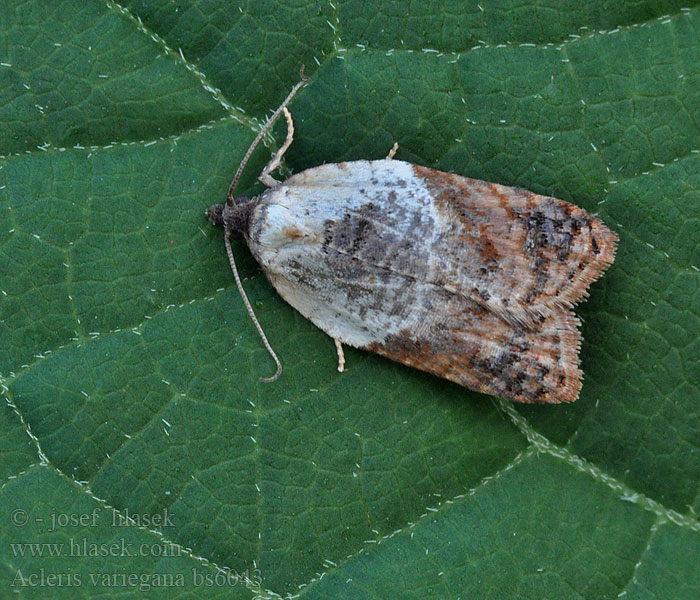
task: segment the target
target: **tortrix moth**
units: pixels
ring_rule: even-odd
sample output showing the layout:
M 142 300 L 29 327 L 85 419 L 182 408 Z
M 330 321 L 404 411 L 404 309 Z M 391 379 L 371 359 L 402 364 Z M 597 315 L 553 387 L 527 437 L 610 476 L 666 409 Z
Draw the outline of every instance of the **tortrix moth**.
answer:
M 523 190 L 455 175 L 393 159 L 396 144 L 386 159 L 326 164 L 303 171 L 280 183 L 270 177 L 293 138 L 293 124 L 286 106 L 307 79 L 303 78 L 279 107 L 248 150 L 231 185 L 225 204 L 215 204 L 205 211 L 213 225 L 223 225 L 231 264 L 249 313 L 255 319 L 235 269 L 229 239 L 243 237 L 273 287 L 292 306 L 336 341 L 341 371 L 344 361 L 341 344 L 369 350 L 484 393 L 527 403 L 574 402 L 581 386 L 579 321 L 571 308 L 587 295 L 587 289 L 614 260 L 617 237 L 598 218 L 569 203 Z M 258 177 L 269 189 L 255 198 L 232 195 L 241 171 L 256 144 L 282 111 L 287 119 L 287 140 Z M 258 331 L 277 364 L 281 367 L 256 320 Z

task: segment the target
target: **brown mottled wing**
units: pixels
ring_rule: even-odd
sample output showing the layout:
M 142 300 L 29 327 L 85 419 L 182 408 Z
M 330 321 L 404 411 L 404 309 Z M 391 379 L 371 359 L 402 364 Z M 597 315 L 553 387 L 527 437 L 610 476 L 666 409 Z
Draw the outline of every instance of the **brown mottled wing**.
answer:
M 578 355 L 580 345 L 579 322 L 570 309 L 586 295 L 588 286 L 599 277 L 614 259 L 617 237 L 598 218 L 569 203 L 523 190 L 475 180 L 414 165 L 413 170 L 430 192 L 440 217 L 440 236 L 434 240 L 433 255 L 442 257 L 439 271 L 442 287 L 458 293 L 444 298 L 441 308 L 442 320 L 429 335 L 419 338 L 407 331 L 374 345 L 370 349 L 405 364 L 428 371 L 479 391 L 528 403 L 567 402 L 576 400 L 581 385 Z M 478 306 L 466 299 L 469 292 Z
M 487 309 L 454 295 L 444 299 L 437 325 L 424 334 L 419 336 L 408 330 L 389 337 L 381 343 L 371 344 L 365 348 L 402 363 L 434 374 L 480 392 L 527 403 L 551 403 L 572 402 L 577 398 L 581 385 L 581 373 L 577 363 L 580 343 L 577 318 L 568 310 L 555 313 L 543 319 L 535 331 L 528 331 L 511 325 Z
M 587 289 L 614 260 L 617 236 L 594 216 L 571 204 L 554 198 L 541 196 L 524 190 L 467 178 L 414 165 L 414 173 L 422 180 L 434 199 L 433 203 L 441 217 L 442 236 L 440 244 L 460 249 L 459 260 L 455 262 L 449 254 L 442 265 L 446 285 L 464 290 L 467 285 L 486 307 L 511 323 L 531 328 L 536 326 L 540 316 L 548 316 L 562 309 L 571 308 L 587 294 Z
M 332 337 L 349 345 L 366 349 L 485 393 L 530 403 L 551 403 L 575 401 L 580 387 L 578 321 L 571 309 L 614 258 L 616 237 L 597 218 L 568 203 L 521 190 L 452 175 L 398 161 L 361 161 L 320 166 L 300 173 L 262 195 L 250 220 L 249 247 L 280 294 L 293 306 Z

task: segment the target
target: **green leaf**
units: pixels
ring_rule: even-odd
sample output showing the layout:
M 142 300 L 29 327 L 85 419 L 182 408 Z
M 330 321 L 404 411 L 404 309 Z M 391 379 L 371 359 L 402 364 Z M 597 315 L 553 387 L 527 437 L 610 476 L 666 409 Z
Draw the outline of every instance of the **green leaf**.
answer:
M 693 2 L 513 1 L 470 3 L 443 0 L 196 2 L 161 0 L 58 2 L 7 0 L 0 21 L 0 360 L 2 460 L 0 566 L 8 593 L 28 598 L 124 597 L 141 593 L 158 598 L 587 598 L 690 599 L 700 596 L 700 285 L 700 10 Z M 346 349 L 346 373 L 337 373 L 334 343 L 277 297 L 241 241 L 233 246 L 249 297 L 285 369 L 277 383 L 259 382 L 274 370 L 235 288 L 219 231 L 208 225 L 203 209 L 223 198 L 236 167 L 263 122 L 296 83 L 302 63 L 311 80 L 292 103 L 296 139 L 285 156 L 286 173 L 341 160 L 383 157 L 396 140 L 400 159 L 560 197 L 596 213 L 620 235 L 618 258 L 577 311 L 583 320 L 583 391 L 575 405 L 524 407 L 480 395 L 368 353 Z M 256 176 L 285 134 L 279 123 L 268 147 L 255 150 L 238 192 L 257 194 Z

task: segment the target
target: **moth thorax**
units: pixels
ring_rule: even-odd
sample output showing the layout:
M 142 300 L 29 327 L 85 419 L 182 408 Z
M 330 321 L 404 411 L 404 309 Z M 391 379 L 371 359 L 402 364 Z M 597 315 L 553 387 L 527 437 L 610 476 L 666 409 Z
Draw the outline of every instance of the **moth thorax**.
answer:
M 233 239 L 244 237 L 247 232 L 250 213 L 254 205 L 251 198 L 244 196 L 236 196 L 232 205 L 226 204 L 215 204 L 209 207 L 205 212 L 211 223 L 216 226 L 223 225 L 225 229 L 229 231 Z

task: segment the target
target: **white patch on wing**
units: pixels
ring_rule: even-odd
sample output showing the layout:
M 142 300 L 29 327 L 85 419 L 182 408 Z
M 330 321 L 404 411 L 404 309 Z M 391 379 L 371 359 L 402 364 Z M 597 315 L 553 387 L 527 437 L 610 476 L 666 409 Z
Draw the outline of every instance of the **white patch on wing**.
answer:
M 350 345 L 360 347 L 383 341 L 389 336 L 409 331 L 417 338 L 431 324 L 433 311 L 439 308 L 430 305 L 425 284 L 419 280 L 399 274 L 379 262 L 380 266 L 353 252 L 329 252 L 323 243 L 331 223 L 339 224 L 349 216 L 371 209 L 373 215 L 371 225 L 376 239 L 388 239 L 399 247 L 402 241 L 416 235 L 416 227 L 424 235 L 421 248 L 389 248 L 387 252 L 405 263 L 400 272 L 424 270 L 429 277 L 437 272 L 439 257 L 431 257 L 429 251 L 443 224 L 435 210 L 430 194 L 407 162 L 380 160 L 330 164 L 306 170 L 263 194 L 251 218 L 249 247 L 280 295 L 303 315 L 332 337 Z M 381 253 L 382 247 L 372 248 Z

